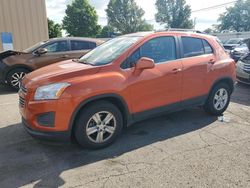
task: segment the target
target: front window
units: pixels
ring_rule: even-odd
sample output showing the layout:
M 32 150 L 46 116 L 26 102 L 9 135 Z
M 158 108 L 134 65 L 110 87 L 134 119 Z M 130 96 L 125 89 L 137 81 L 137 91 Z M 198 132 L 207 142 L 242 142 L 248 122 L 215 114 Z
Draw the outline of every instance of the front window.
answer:
M 131 55 L 128 59 L 129 63 L 131 64 L 135 64 L 141 57 L 145 57 L 153 59 L 156 64 L 159 63 L 165 62 L 177 59 L 176 52 L 176 46 L 174 37 L 171 37 L 167 36 L 165 37 L 160 37 L 152 39 L 148 41 L 144 44 Z
M 49 44 L 48 45 L 43 47 L 44 48 L 46 48 L 48 52 L 52 53 L 57 52 L 62 52 L 69 51 L 67 41 L 59 41 L 57 42 L 56 42 Z
M 79 61 L 83 63 L 89 64 L 97 66 L 98 65 L 104 65 L 110 63 L 120 56 L 122 53 L 134 44 L 140 39 L 143 37 L 133 36 L 123 36 L 125 37 L 120 37 L 110 40 L 107 42 L 99 46 L 82 57 Z
M 42 41 L 44 42 L 40 42 L 30 47 L 25 50 L 24 51 L 24 52 L 29 53 L 31 53 L 37 49 L 41 46 L 47 43 L 49 41 Z

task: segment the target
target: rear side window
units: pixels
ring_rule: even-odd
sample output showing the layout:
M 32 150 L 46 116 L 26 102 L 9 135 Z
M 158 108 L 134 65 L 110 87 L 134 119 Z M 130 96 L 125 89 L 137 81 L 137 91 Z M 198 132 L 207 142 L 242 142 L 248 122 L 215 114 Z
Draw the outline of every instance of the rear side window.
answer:
M 202 55 L 205 53 L 204 50 L 203 43 L 202 39 L 190 37 L 182 37 L 182 41 L 184 57 L 190 57 Z
M 126 62 L 129 65 L 122 65 L 122 68 L 126 68 L 130 67 L 131 64 L 135 64 L 141 57 L 147 57 L 152 59 L 156 62 L 154 63 L 159 63 L 174 60 L 176 59 L 176 46 L 174 37 L 158 37 L 160 38 L 155 38 L 148 41 L 139 48 L 128 58 Z
M 89 42 L 89 49 L 93 49 L 97 46 L 96 43 L 92 42 Z
M 92 42 L 82 41 L 71 41 L 71 49 L 72 51 L 81 50 L 85 50 L 92 49 L 96 47 L 96 44 Z
M 205 50 L 205 54 L 212 54 L 213 52 L 213 50 L 209 43 L 205 40 L 203 40 L 204 50 Z

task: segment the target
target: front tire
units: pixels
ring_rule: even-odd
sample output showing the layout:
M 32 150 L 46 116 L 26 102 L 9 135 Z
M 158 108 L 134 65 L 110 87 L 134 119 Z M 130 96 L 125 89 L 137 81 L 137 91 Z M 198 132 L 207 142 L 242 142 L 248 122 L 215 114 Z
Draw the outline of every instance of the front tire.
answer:
M 219 83 L 213 88 L 204 106 L 205 111 L 210 114 L 213 115 L 219 115 L 223 114 L 224 110 L 225 112 L 229 104 L 231 95 L 231 90 L 227 83 Z
M 81 146 L 92 149 L 97 149 L 106 147 L 113 143 L 121 133 L 123 125 L 123 120 L 122 115 L 120 111 L 116 106 L 111 103 L 104 101 L 99 101 L 85 107 L 85 109 L 81 111 L 75 125 L 74 134 L 77 141 Z
M 7 78 L 7 82 L 11 88 L 18 91 L 21 85 L 22 80 L 26 74 L 28 74 L 30 71 L 26 69 L 22 68 L 17 68 L 12 70 L 8 73 Z

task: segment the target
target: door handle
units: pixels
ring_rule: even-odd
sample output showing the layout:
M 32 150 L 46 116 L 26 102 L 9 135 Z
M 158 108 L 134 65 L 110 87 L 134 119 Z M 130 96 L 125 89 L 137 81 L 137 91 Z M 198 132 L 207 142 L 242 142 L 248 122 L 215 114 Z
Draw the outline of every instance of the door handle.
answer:
M 171 71 L 175 74 L 177 74 L 177 73 L 182 71 L 182 69 L 181 68 L 177 69 L 179 68 L 175 68 Z
M 70 56 L 68 55 L 62 55 L 62 58 L 68 58 Z

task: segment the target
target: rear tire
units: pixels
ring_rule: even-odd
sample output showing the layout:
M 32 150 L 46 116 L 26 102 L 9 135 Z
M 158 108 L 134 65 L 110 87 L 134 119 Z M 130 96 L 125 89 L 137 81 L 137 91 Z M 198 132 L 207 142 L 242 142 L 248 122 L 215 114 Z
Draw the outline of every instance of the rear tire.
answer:
M 231 90 L 227 83 L 219 83 L 213 88 L 204 106 L 204 110 L 208 113 L 212 115 L 221 115 L 227 108 L 229 104 L 231 95 Z
M 17 91 L 18 91 L 21 85 L 22 80 L 26 74 L 28 74 L 30 71 L 24 68 L 18 68 L 11 70 L 7 75 L 7 82 L 11 88 Z
M 120 111 L 116 106 L 109 102 L 103 101 L 99 101 L 95 103 L 87 106 L 86 106 L 80 113 L 75 125 L 74 134 L 77 141 L 81 146 L 92 149 L 98 149 L 106 147 L 113 143 L 121 133 L 123 125 L 123 120 L 122 115 Z

